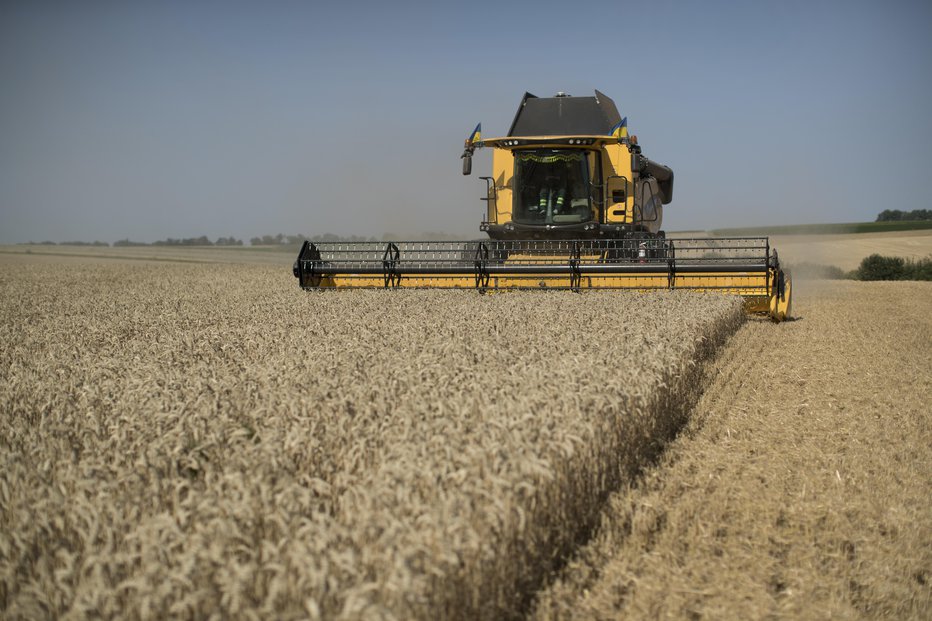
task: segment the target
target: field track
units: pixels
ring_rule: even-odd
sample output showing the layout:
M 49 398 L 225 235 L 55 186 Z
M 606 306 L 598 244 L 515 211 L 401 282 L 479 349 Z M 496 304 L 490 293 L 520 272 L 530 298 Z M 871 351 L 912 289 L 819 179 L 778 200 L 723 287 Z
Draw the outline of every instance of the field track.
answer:
M 535 619 L 702 618 L 928 619 L 932 617 L 932 328 L 932 283 L 813 282 L 800 284 L 793 305 L 800 320 L 776 326 L 752 319 L 731 339 L 713 368 L 717 376 L 702 398 L 686 430 L 639 487 L 614 496 L 599 534 L 539 601 Z

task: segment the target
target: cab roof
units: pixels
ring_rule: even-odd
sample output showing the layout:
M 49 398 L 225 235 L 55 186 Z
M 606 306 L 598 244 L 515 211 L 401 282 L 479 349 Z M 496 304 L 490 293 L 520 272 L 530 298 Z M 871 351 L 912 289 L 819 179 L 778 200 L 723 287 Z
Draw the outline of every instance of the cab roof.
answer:
M 610 133 L 622 119 L 613 100 L 596 89 L 594 97 L 577 97 L 561 94 L 554 97 L 542 98 L 526 92 L 523 97 L 507 137 L 580 136 L 604 136 Z

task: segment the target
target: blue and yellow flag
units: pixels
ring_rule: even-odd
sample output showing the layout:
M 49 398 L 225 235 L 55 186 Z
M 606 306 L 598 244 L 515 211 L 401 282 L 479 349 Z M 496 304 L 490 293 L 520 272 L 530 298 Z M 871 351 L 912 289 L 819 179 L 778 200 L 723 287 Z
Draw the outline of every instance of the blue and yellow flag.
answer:
M 479 123 L 473 131 L 467 141 L 470 144 L 474 144 L 481 141 L 481 123 Z
M 627 117 L 624 117 L 621 121 L 614 126 L 610 131 L 609 134 L 619 139 L 624 138 L 628 136 L 627 121 Z

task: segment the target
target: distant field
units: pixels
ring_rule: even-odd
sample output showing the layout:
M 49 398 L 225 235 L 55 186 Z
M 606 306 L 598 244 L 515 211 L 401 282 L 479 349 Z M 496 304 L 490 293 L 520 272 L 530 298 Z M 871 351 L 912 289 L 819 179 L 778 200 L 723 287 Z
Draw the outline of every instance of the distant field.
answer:
M 191 263 L 238 263 L 291 265 L 298 252 L 290 247 L 279 248 L 267 246 L 250 247 L 178 246 L 132 246 L 116 247 L 96 246 L 36 245 L 12 245 L 0 246 L 0 257 L 5 261 L 26 261 L 30 262 L 55 261 L 65 258 L 75 262 L 97 261 L 101 259 L 120 261 Z
M 717 229 L 710 231 L 711 235 L 719 237 L 740 236 L 808 235 L 845 234 L 855 234 L 906 231 L 928 230 L 932 228 L 932 221 L 902 221 L 898 222 L 831 223 L 823 224 L 791 225 L 733 228 Z
M 772 246 L 778 250 L 782 262 L 791 267 L 803 263 L 812 263 L 834 265 L 846 271 L 855 270 L 864 258 L 872 254 L 901 257 L 916 260 L 932 255 L 932 229 L 925 230 L 873 233 L 810 235 L 774 235 L 770 237 Z
M 809 231 L 805 234 L 781 231 L 802 231 L 805 226 L 790 226 L 752 229 L 721 229 L 707 232 L 701 231 L 670 232 L 669 237 L 760 236 L 769 236 L 771 246 L 778 250 L 782 263 L 791 267 L 804 263 L 833 265 L 847 271 L 856 269 L 864 258 L 872 254 L 901 257 L 916 260 L 932 255 L 932 228 L 909 230 L 887 230 L 875 232 L 828 232 L 819 234 Z M 849 225 L 814 225 L 828 227 Z M 865 225 L 888 223 L 866 223 Z
M 917 260 L 932 255 L 932 228 L 916 228 L 912 230 L 899 230 L 887 225 L 926 224 L 930 223 L 863 223 L 855 224 L 805 225 L 751 229 L 721 229 L 713 231 L 685 231 L 668 233 L 672 237 L 749 236 L 768 235 L 772 246 L 777 249 L 783 263 L 791 267 L 804 263 L 815 263 L 836 266 L 846 271 L 855 270 L 864 258 L 874 253 Z M 291 246 L 225 247 L 133 246 L 127 247 L 72 246 L 62 245 L 0 245 L 0 257 L 7 261 L 58 261 L 65 259 L 71 262 L 105 259 L 124 261 L 192 263 L 241 263 L 271 265 L 279 265 L 289 271 L 299 249 Z M 841 227 L 875 227 L 879 227 L 876 232 L 841 232 Z M 814 228 L 826 232 L 816 234 Z

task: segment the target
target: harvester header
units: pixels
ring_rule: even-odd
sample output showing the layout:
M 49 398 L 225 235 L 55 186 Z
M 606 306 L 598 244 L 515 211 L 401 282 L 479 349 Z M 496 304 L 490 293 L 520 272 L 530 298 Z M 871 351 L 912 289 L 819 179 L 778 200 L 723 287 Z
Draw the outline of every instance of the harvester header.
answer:
M 572 97 L 562 92 L 544 99 L 525 92 L 507 135 L 483 139 L 480 124 L 467 136 L 463 154 L 463 174 L 471 174 L 473 156 L 478 149 L 492 149 L 492 175 L 480 177 L 485 183 L 485 213 L 479 227 L 489 238 L 470 242 L 304 243 L 293 271 L 304 289 L 379 287 L 425 287 L 494 289 L 677 289 L 712 290 L 744 296 L 748 311 L 766 313 L 778 321 L 789 316 L 791 284 L 767 238 L 667 238 L 662 228 L 663 207 L 673 201 L 673 169 L 645 157 L 636 137 L 628 134 L 627 117 L 622 118 L 614 102 L 598 90 L 593 97 Z

